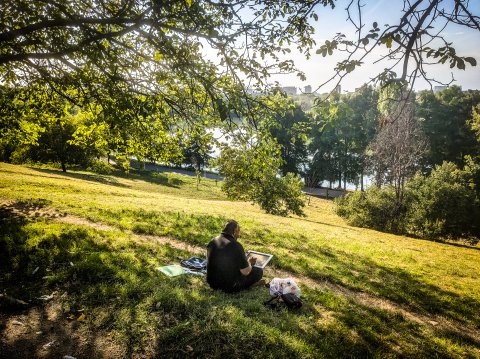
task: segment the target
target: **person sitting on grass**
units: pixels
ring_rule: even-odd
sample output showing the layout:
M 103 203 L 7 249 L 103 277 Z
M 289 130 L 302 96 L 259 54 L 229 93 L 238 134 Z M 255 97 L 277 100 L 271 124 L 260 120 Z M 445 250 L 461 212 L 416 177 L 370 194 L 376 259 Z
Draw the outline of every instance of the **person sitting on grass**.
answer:
M 226 223 L 222 232 L 219 236 L 211 240 L 207 247 L 207 281 L 212 289 L 219 289 L 229 293 L 236 292 L 246 289 L 255 284 L 261 284 L 261 280 L 263 275 L 263 268 L 253 267 L 256 262 L 256 258 L 251 258 L 248 261 L 243 247 L 237 240 L 240 236 L 240 226 L 236 221 L 232 220 Z

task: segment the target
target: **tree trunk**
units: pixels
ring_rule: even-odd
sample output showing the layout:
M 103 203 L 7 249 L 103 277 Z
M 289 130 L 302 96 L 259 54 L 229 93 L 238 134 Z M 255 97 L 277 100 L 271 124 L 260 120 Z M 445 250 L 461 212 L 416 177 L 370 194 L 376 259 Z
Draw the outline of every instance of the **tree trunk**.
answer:
M 360 186 L 362 193 L 364 190 L 364 186 L 363 182 L 364 180 L 363 175 L 363 171 L 362 169 L 360 180 Z
M 61 163 L 61 167 L 63 172 L 65 173 L 67 172 L 66 167 L 66 165 L 64 161 L 62 159 Z

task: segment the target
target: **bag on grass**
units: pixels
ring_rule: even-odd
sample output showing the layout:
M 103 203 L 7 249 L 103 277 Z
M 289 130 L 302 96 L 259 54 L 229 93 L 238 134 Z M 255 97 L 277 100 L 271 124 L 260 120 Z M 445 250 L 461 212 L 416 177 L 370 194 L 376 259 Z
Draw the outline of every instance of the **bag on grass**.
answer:
M 196 257 L 191 257 L 191 258 L 184 260 L 181 261 L 181 265 L 186 268 L 191 269 L 189 270 L 200 271 L 205 270 L 207 265 L 207 260 L 202 258 Z
M 301 292 L 298 286 L 292 278 L 275 278 L 269 283 L 269 287 L 270 295 L 274 296 L 269 300 L 263 303 L 268 306 L 272 309 L 279 309 L 285 307 L 290 310 L 296 309 L 300 308 L 303 304 L 300 298 Z
M 303 304 L 302 300 L 293 293 L 289 293 L 285 294 L 277 295 L 266 301 L 265 300 L 264 304 L 272 309 L 278 310 L 285 307 L 289 310 L 293 310 L 301 308 Z
M 269 282 L 269 286 L 270 296 L 274 296 L 291 293 L 299 297 L 302 295 L 300 289 L 296 283 L 292 278 L 274 278 Z

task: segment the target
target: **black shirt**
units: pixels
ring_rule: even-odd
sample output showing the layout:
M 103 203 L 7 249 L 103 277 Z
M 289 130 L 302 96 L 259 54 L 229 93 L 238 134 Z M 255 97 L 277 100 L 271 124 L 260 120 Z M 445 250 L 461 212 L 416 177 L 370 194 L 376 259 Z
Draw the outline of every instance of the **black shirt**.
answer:
M 228 290 L 233 289 L 236 283 L 238 283 L 242 276 L 240 269 L 248 268 L 248 262 L 246 258 L 245 252 L 242 246 L 233 236 L 223 232 L 221 235 L 211 240 L 207 247 L 207 281 L 212 288 Z

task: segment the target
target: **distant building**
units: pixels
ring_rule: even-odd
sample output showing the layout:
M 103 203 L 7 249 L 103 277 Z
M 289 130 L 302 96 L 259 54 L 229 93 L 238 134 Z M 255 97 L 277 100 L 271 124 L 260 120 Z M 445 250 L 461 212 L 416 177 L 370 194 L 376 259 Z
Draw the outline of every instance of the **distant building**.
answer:
M 341 86 L 340 84 L 336 86 L 334 90 L 334 92 L 338 93 L 339 95 L 341 92 Z
M 250 88 L 249 88 L 246 90 L 248 94 L 255 96 L 258 96 L 262 94 L 262 92 L 258 90 Z
M 442 91 L 448 88 L 448 86 L 446 85 L 442 85 L 438 86 L 434 86 L 434 93 L 437 93 Z
M 310 85 L 308 85 L 304 87 L 304 93 L 308 94 L 312 93 L 312 86 Z
M 297 88 L 293 86 L 285 86 L 287 87 L 282 87 L 282 91 L 289 95 L 296 95 L 297 93 Z

